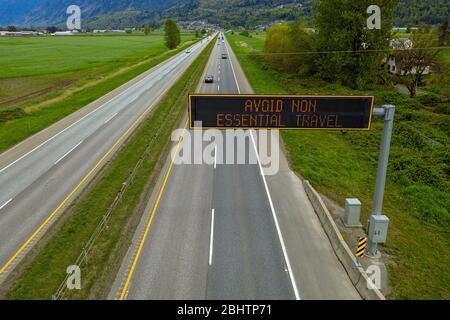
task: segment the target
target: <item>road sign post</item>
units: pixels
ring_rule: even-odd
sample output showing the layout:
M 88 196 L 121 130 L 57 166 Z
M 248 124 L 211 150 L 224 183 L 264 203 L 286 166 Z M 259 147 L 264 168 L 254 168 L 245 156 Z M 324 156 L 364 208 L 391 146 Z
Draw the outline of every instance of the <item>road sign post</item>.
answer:
M 368 237 L 367 249 L 365 255 L 369 257 L 374 257 L 378 256 L 377 244 L 384 242 L 386 237 L 388 220 L 387 217 L 382 215 L 382 210 L 388 165 L 392 134 L 395 110 L 395 106 L 391 105 L 385 105 L 380 108 L 374 109 L 374 115 L 384 116 L 384 122 L 377 173 L 375 190 L 373 200 L 372 214 L 369 220 Z
M 257 129 L 317 130 L 340 131 L 370 130 L 373 115 L 378 116 L 384 116 L 383 130 L 373 203 L 373 207 L 369 222 L 366 256 L 373 257 L 378 255 L 377 244 L 385 242 L 389 220 L 386 216 L 382 215 L 382 209 L 395 110 L 395 105 L 385 105 L 380 108 L 373 108 L 374 102 L 374 96 L 304 96 L 282 95 L 260 95 L 190 94 L 189 99 L 189 117 L 190 127 L 196 129 L 198 120 L 202 122 L 201 128 L 230 129 L 242 129 L 246 130 Z

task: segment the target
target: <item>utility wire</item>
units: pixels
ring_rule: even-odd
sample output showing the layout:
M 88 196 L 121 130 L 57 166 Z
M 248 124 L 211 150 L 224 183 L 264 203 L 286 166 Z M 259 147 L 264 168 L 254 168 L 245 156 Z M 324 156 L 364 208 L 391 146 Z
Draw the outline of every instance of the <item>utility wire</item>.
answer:
M 278 53 L 274 52 L 270 53 L 264 53 L 258 50 L 254 53 L 242 53 L 236 55 L 240 56 L 250 56 L 261 55 L 265 56 L 278 55 L 292 55 L 325 54 L 350 53 L 362 53 L 381 52 L 385 52 L 413 50 L 417 51 L 420 50 L 450 50 L 450 46 L 445 46 L 443 47 L 433 47 L 421 48 L 399 49 L 382 49 L 350 50 L 346 50 L 324 51 L 308 51 L 286 52 L 282 52 Z

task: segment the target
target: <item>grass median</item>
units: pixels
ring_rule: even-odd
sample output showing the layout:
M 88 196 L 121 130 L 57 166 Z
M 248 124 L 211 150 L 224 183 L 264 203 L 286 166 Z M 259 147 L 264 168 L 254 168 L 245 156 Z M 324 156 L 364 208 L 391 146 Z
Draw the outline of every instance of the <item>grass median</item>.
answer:
M 143 160 L 134 180 L 113 212 L 107 228 L 96 241 L 88 259 L 88 263 L 81 266 L 82 278 L 82 289 L 69 292 L 64 299 L 101 299 L 106 297 L 122 260 L 129 246 L 144 207 L 143 203 L 151 189 L 160 168 L 166 157 L 169 145 L 169 140 L 172 130 L 179 122 L 186 109 L 188 93 L 195 91 L 208 60 L 213 46 L 213 41 L 193 63 L 166 95 L 146 121 L 137 129 L 135 133 L 125 144 L 120 152 L 103 170 L 98 180 L 68 210 L 63 224 L 55 225 L 49 234 L 54 234 L 48 239 L 43 239 L 44 244 L 31 262 L 22 268 L 20 275 L 11 285 L 6 295 L 7 299 L 51 299 L 66 275 L 66 268 L 74 263 L 121 188 L 147 148 L 151 140 L 154 140 L 151 151 Z M 158 132 L 158 138 L 153 139 Z
M 450 242 L 450 205 L 448 147 L 450 143 L 449 132 L 450 116 L 428 107 L 426 95 L 412 99 L 392 88 L 376 86 L 365 91 L 356 91 L 340 85 L 328 83 L 315 79 L 301 79 L 298 75 L 284 74 L 275 70 L 264 60 L 261 51 L 264 46 L 264 37 L 261 33 L 251 38 L 235 34 L 228 38 L 255 92 L 260 94 L 347 95 L 375 95 L 377 107 L 385 103 L 397 105 L 383 212 L 391 218 L 387 244 L 381 247 L 388 260 L 389 280 L 392 288 L 391 299 L 450 299 L 450 275 L 448 271 L 450 260 L 448 249 Z M 281 136 L 285 145 L 292 169 L 311 182 L 318 191 L 343 206 L 345 198 L 356 197 L 363 203 L 361 220 L 364 224 L 370 214 L 383 122 L 375 118 L 371 132 L 356 132 L 340 133 L 330 132 L 282 131 Z

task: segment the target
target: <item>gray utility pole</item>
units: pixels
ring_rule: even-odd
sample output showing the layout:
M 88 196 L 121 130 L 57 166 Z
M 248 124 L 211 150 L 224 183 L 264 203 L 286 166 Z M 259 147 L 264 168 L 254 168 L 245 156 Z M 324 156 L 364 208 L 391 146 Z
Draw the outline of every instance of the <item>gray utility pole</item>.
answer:
M 377 248 L 377 243 L 383 243 L 386 241 L 388 225 L 389 221 L 388 217 L 382 214 L 382 210 L 387 172 L 394 118 L 395 110 L 395 106 L 391 105 L 385 105 L 380 108 L 374 108 L 374 115 L 379 116 L 384 116 L 384 121 L 381 145 L 380 150 L 380 155 L 379 159 L 373 203 L 372 214 L 369 219 L 368 226 L 368 242 L 365 255 L 369 257 L 377 257 L 379 254 Z

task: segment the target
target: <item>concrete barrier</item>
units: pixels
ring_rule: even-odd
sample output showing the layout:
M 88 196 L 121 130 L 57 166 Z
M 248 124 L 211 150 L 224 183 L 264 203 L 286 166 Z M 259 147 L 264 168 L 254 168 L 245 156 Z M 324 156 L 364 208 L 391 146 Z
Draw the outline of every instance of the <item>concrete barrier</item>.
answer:
M 384 296 L 377 288 L 369 289 L 367 284 L 371 282 L 370 281 L 368 276 L 362 267 L 358 266 L 356 258 L 343 238 L 330 213 L 320 196 L 308 181 L 304 180 L 303 183 L 306 192 L 328 238 L 338 258 L 344 267 L 353 284 L 363 299 L 368 300 L 385 300 Z

